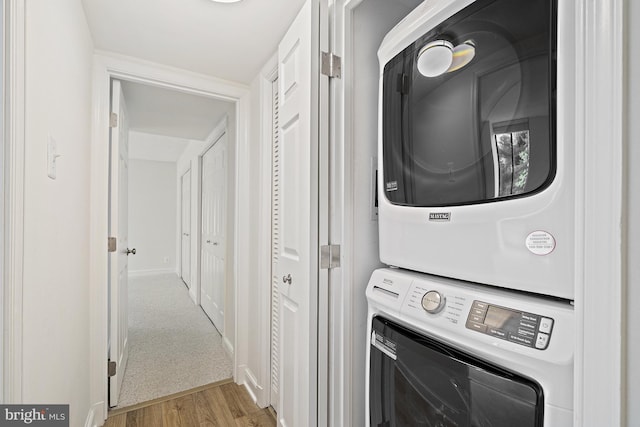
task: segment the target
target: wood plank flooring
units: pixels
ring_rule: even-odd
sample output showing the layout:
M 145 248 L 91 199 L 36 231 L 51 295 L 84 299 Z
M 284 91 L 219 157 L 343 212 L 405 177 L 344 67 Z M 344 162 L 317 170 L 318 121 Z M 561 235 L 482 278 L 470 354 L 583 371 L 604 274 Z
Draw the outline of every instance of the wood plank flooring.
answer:
M 276 427 L 276 420 L 272 410 L 258 408 L 252 400 L 244 387 L 231 382 L 223 384 L 217 384 L 207 388 L 200 388 L 191 393 L 181 395 L 162 401 L 158 401 L 146 406 L 140 405 L 129 410 L 117 410 L 110 414 L 104 427 L 203 427 L 207 426 L 224 427 Z

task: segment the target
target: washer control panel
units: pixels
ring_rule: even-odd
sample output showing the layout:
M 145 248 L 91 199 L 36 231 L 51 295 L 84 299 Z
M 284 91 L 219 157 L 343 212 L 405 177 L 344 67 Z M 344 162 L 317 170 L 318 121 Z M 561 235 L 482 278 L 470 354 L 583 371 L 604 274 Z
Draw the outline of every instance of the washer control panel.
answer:
M 528 347 L 543 350 L 548 347 L 554 323 L 554 319 L 539 315 L 515 310 L 477 300 L 473 300 L 466 322 L 466 328 L 472 330 Z

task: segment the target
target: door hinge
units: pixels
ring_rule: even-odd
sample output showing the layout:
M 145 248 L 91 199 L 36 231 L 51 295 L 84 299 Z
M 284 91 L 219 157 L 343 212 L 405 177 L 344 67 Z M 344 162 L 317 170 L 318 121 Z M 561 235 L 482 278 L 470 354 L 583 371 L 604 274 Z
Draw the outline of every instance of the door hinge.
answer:
M 115 252 L 117 248 L 117 241 L 116 237 L 108 237 L 108 252 Z
M 330 269 L 340 267 L 340 245 L 322 245 L 320 249 L 321 258 L 320 263 L 320 269 Z
M 341 78 L 341 57 L 329 52 L 321 52 L 321 73 L 331 78 Z
M 112 128 L 116 128 L 118 125 L 118 117 L 117 113 L 112 112 L 110 115 L 110 127 Z
M 117 365 L 115 361 L 110 361 L 109 359 L 108 364 L 108 377 L 112 377 L 112 376 L 116 375 L 117 367 Z

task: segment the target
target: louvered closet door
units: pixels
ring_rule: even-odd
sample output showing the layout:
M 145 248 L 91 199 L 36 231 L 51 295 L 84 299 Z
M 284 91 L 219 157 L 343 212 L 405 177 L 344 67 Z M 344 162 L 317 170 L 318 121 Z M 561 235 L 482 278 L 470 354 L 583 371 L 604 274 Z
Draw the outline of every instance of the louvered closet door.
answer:
M 270 404 L 276 411 L 278 410 L 279 390 L 279 314 L 278 310 L 279 304 L 279 278 L 276 268 L 279 253 L 280 189 L 279 181 L 280 177 L 280 151 L 278 125 L 279 125 L 278 80 L 273 81 L 272 90 L 272 97 L 273 103 L 272 110 L 273 114 L 272 119 L 272 232 L 272 276 L 271 299 L 271 383 Z

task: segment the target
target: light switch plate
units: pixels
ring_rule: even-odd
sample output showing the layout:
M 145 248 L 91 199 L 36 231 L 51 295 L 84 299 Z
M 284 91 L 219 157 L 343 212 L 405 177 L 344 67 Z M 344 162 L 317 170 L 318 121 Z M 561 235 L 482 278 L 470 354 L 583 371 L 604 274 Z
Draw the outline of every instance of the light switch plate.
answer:
M 57 152 L 57 143 L 50 135 L 48 139 L 47 150 L 47 171 L 48 177 L 55 180 L 57 175 L 56 159 L 61 156 Z

